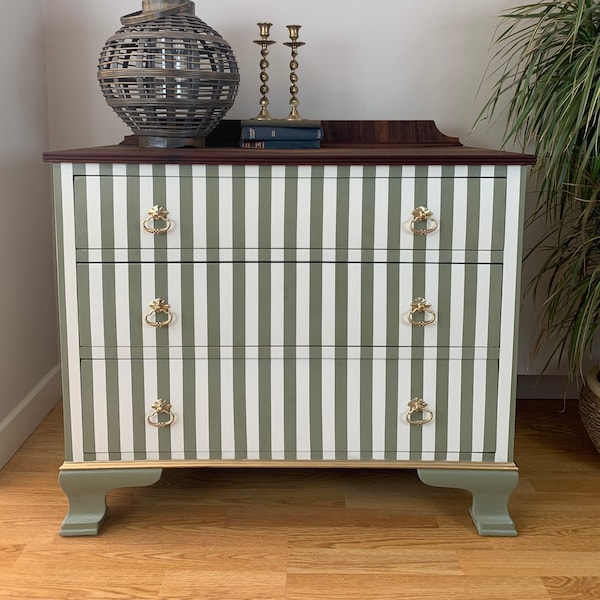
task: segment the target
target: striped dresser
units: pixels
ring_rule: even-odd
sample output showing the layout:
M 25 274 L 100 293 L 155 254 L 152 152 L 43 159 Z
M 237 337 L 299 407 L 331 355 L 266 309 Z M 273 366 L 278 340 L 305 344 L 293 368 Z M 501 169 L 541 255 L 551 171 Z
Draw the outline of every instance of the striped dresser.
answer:
M 514 414 L 515 354 L 525 169 L 533 157 L 452 147 L 418 148 L 384 145 L 300 151 L 218 149 L 162 151 L 123 147 L 47 153 L 46 159 L 54 163 L 65 417 L 66 455 L 60 481 L 72 504 L 61 535 L 95 534 L 105 513 L 105 494 L 114 487 L 153 484 L 163 468 L 181 466 L 300 466 L 416 468 L 424 483 L 473 491 L 472 515 L 481 534 L 515 535 L 505 504 L 518 478 L 512 455 Z

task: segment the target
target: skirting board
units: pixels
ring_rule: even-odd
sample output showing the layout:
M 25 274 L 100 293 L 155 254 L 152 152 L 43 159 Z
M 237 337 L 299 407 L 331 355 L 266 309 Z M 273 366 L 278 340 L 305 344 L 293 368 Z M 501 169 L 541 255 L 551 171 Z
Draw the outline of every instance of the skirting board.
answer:
M 517 399 L 570 399 L 577 399 L 579 396 L 579 386 L 577 382 L 569 381 L 568 376 L 556 375 L 518 375 L 517 380 L 517 391 L 516 395 Z
M 8 415 L 0 421 L 0 469 L 2 469 L 5 465 L 32 433 L 43 419 L 57 403 L 60 399 L 62 394 L 61 383 L 61 371 L 59 363 L 48 372 L 26 397 L 22 399 Z

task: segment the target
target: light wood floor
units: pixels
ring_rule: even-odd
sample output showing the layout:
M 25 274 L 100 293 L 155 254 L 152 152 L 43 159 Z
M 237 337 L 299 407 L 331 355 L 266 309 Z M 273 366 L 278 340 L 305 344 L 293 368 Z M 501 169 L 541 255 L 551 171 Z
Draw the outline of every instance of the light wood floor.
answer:
M 433 488 L 421 484 L 414 471 L 310 470 L 169 470 L 157 486 L 114 491 L 109 497 L 110 513 L 99 537 L 63 539 L 56 534 L 68 504 L 57 483 L 57 471 L 62 461 L 61 408 L 54 410 L 0 474 L 0 598 L 57 600 L 113 599 L 268 600 L 277 599 L 388 600 L 564 600 L 600 598 L 600 458 L 583 432 L 574 403 L 561 413 L 561 402 L 520 401 L 516 455 L 522 478 L 509 506 L 520 533 L 516 538 L 479 538 L 468 516 L 469 496 L 466 492 Z

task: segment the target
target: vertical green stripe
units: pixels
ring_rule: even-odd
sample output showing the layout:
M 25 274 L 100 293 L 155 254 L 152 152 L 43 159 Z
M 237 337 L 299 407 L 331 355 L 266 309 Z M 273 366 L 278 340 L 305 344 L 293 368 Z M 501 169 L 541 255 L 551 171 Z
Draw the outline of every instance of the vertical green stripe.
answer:
M 193 360 L 183 360 L 183 399 L 181 397 L 183 418 L 184 452 L 185 458 L 193 459 L 197 457 L 196 438 L 196 370 Z M 194 288 L 196 271 L 194 263 L 181 263 L 181 295 L 182 301 L 181 314 L 186 316 L 186 323 L 182 330 L 182 343 L 185 348 L 193 348 L 196 344 L 194 336 L 196 318 L 201 319 L 206 318 L 195 310 L 195 295 Z
M 127 196 L 127 205 L 126 209 L 128 226 L 127 227 L 129 255 L 129 261 L 135 262 L 140 260 L 140 252 L 142 228 L 141 223 L 145 215 L 146 210 L 142 210 L 140 193 L 139 165 L 134 165 L 128 164 L 126 168 L 127 184 L 126 182 Z
M 194 203 L 193 190 L 192 165 L 179 165 L 179 172 L 180 198 L 180 205 L 178 222 L 174 225 L 179 229 L 181 244 L 181 248 L 192 248 L 196 247 L 194 243 Z
M 485 360 L 486 374 L 485 407 L 484 434 L 484 452 L 494 452 L 496 448 L 497 422 L 496 413 L 498 398 L 498 392 L 499 360 Z
M 75 214 L 75 238 L 76 248 L 88 248 L 88 228 L 87 199 L 86 178 L 82 176 L 78 176 L 73 179 L 74 192 Z M 59 201 L 57 197 L 57 202 Z
M 362 204 L 362 224 L 361 245 L 362 249 L 361 288 L 361 338 L 360 385 L 361 389 L 360 400 L 360 436 L 361 458 L 368 459 L 372 457 L 373 449 L 373 424 L 372 420 L 373 408 L 373 309 L 374 269 L 373 261 L 375 210 L 375 167 L 364 168 L 363 175 Z
M 285 259 L 284 272 L 284 344 L 286 348 L 286 357 L 295 359 L 297 298 L 297 265 L 296 261 L 297 231 L 298 173 L 297 167 L 286 167 L 284 209 L 284 255 Z M 296 419 L 297 390 L 296 385 L 296 360 L 284 360 L 284 445 L 286 456 L 291 457 L 295 456 L 297 447 Z
M 165 165 L 153 164 L 152 169 L 153 197 L 152 205 L 159 205 L 165 207 L 168 211 L 169 208 L 166 197 L 166 186 Z M 155 251 L 155 260 L 164 260 L 164 252 L 168 245 L 167 235 L 152 235 Z M 149 199 L 142 199 L 148 204 Z M 144 210 L 146 211 L 152 206 L 149 206 Z M 163 251 L 163 253 L 157 253 L 157 251 Z
M 94 460 L 96 451 L 95 442 L 95 423 L 93 390 L 92 361 L 81 361 L 81 382 L 82 422 L 75 424 L 76 427 L 81 426 L 82 430 L 84 456 L 86 460 Z
M 501 250 L 504 246 L 504 235 L 505 217 L 507 208 L 506 203 L 506 169 L 504 169 L 504 178 L 498 177 L 498 167 L 494 181 L 493 217 L 491 248 Z

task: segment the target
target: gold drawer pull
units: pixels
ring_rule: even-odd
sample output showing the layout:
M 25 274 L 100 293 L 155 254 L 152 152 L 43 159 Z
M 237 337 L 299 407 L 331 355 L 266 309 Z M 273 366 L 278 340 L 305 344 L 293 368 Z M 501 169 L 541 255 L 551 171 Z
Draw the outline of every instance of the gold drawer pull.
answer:
M 412 211 L 413 220 L 410 223 L 410 230 L 416 235 L 429 235 L 438 229 L 438 222 L 433 217 L 432 211 L 425 207 L 419 206 Z M 417 228 L 416 223 L 426 223 L 426 228 Z
M 158 234 L 166 234 L 170 229 L 172 225 L 172 221 L 168 217 L 169 211 L 163 207 L 155 204 L 147 213 L 149 215 L 142 223 L 143 228 L 146 232 L 157 235 Z M 165 223 L 165 225 L 161 227 L 156 227 L 156 221 L 161 221 Z
M 434 312 L 430 310 L 432 305 L 423 298 L 415 298 L 411 304 L 411 310 L 408 316 L 408 320 L 412 326 L 423 327 L 430 325 L 435 322 L 436 316 Z M 423 320 L 415 320 L 414 315 L 419 314 L 424 316 Z M 430 315 L 427 319 L 426 315 Z
M 433 412 L 426 409 L 427 405 L 422 398 L 414 398 L 408 403 L 409 409 L 404 416 L 406 422 L 411 425 L 421 426 L 430 422 L 433 420 Z M 416 413 L 420 413 L 421 418 L 412 417 Z
M 170 426 L 175 420 L 175 415 L 171 411 L 171 404 L 161 399 L 159 399 L 153 403 L 151 407 L 153 411 L 147 418 L 148 425 L 158 428 L 164 428 Z M 159 415 L 168 415 L 168 420 L 160 421 L 159 419 Z M 153 416 L 157 418 L 157 420 L 153 420 Z
M 145 315 L 144 319 L 147 324 L 153 327 L 158 328 L 167 327 L 173 320 L 173 315 L 170 311 L 170 306 L 167 301 L 160 298 L 156 298 L 149 305 L 151 311 Z M 160 314 L 168 315 L 166 320 L 159 320 L 155 317 Z M 154 320 L 150 319 L 154 315 Z

